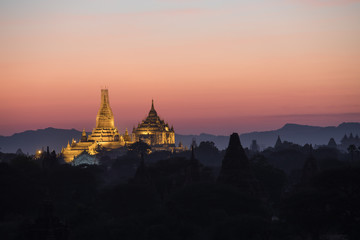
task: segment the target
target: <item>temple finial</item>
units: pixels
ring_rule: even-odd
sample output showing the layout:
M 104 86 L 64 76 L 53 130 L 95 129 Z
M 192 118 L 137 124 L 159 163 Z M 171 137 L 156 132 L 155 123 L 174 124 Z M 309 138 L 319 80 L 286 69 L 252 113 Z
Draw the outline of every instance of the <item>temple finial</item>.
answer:
M 156 114 L 156 111 L 154 107 L 154 101 L 152 98 L 152 103 L 150 111 L 149 115 L 150 114 Z

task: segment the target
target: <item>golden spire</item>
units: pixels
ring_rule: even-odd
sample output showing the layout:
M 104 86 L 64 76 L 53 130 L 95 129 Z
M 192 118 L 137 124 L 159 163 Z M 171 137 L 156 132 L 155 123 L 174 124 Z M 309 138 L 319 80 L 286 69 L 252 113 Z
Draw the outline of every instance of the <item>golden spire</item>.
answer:
M 109 101 L 108 89 L 101 89 L 101 105 L 96 118 L 96 128 L 114 128 L 114 117 L 110 106 Z

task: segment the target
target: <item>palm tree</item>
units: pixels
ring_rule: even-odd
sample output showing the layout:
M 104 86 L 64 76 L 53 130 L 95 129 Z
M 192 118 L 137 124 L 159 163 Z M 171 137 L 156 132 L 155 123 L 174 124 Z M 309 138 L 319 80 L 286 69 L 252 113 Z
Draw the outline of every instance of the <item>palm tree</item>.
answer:
M 347 149 L 351 156 L 351 161 L 353 161 L 353 158 L 354 152 L 357 148 L 356 147 L 354 144 L 350 144 L 352 145 L 349 145 Z

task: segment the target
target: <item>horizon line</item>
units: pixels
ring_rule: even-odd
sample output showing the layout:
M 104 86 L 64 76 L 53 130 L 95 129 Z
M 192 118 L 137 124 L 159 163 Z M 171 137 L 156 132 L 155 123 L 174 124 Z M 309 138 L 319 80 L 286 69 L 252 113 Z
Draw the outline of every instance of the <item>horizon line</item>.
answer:
M 341 125 L 342 124 L 352 124 L 350 123 L 360 124 L 360 119 L 358 122 L 350 121 L 344 121 L 340 123 L 337 125 L 313 125 L 296 123 L 292 122 L 288 122 L 282 125 L 282 127 L 267 130 L 259 131 L 253 130 L 255 131 L 249 131 L 241 133 L 239 133 L 239 135 L 244 134 L 256 132 L 262 132 L 275 131 L 280 129 L 287 125 L 291 124 L 296 125 L 304 126 L 317 127 L 337 127 Z M 83 130 L 79 130 L 75 128 L 60 128 L 49 126 L 47 127 L 35 129 L 30 129 L 19 132 L 16 132 L 10 135 L 0 135 L 0 137 L 9 137 L 26 132 L 31 131 L 36 131 L 49 129 L 68 130 L 74 130 L 80 132 Z M 202 133 L 194 134 L 190 134 L 176 133 L 174 134 L 185 135 L 191 135 L 198 136 L 204 134 L 212 135 L 217 136 L 227 136 L 227 134 L 223 135 L 224 134 L 215 134 L 204 132 L 200 132 Z M 92 131 L 87 131 L 85 132 L 89 133 Z M 288 115 L 291 116 L 293 115 Z

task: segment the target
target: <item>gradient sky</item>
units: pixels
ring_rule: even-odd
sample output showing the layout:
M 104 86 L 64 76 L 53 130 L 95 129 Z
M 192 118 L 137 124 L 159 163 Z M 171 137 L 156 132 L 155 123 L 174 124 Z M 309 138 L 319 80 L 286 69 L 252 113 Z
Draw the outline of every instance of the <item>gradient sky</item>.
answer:
M 121 132 L 139 122 L 147 115 L 153 98 L 159 115 L 174 126 L 176 132 L 185 134 L 206 132 L 216 134 L 276 129 L 288 122 L 323 126 L 339 124 L 344 121 L 360 121 L 360 1 L 356 0 L 143 0 L 123 1 L 119 0 L 0 0 L 0 78 L 1 82 L 0 107 L 0 135 L 8 135 L 26 130 L 50 127 L 83 129 L 92 130 L 100 102 L 100 89 L 106 85 L 109 89 L 110 103 L 115 116 L 115 124 Z

